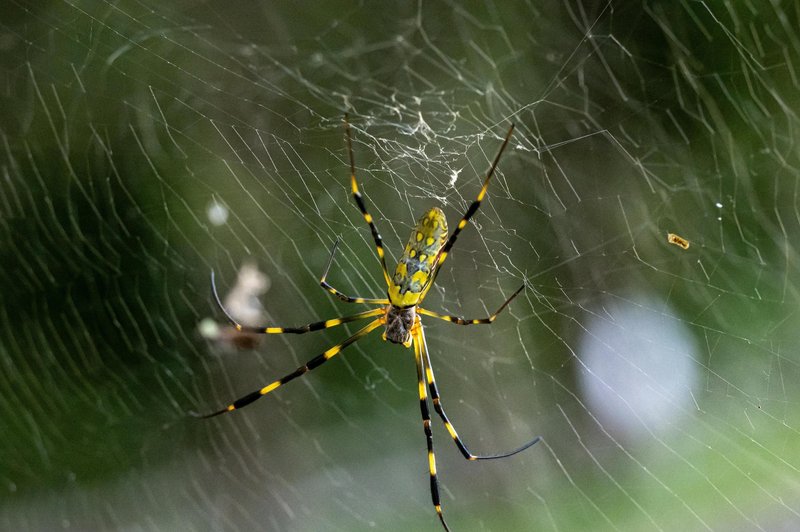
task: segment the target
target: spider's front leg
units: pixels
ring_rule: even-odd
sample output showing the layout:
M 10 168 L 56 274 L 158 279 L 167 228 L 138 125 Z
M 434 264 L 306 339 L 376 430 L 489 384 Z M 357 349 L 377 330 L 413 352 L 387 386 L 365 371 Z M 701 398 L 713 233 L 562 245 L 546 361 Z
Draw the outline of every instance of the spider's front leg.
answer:
M 538 436 L 518 448 L 511 451 L 488 455 L 481 455 L 473 454 L 462 441 L 454 427 L 448 418 L 441 403 L 440 396 L 436 383 L 426 342 L 423 328 L 420 326 L 418 332 L 415 337 L 415 348 L 421 352 L 426 375 L 427 383 L 435 410 L 441 419 L 455 444 L 465 459 L 472 461 L 481 460 L 497 459 L 512 456 L 532 446 L 542 439 Z
M 273 391 L 279 387 L 295 379 L 320 366 L 338 354 L 344 349 L 361 338 L 365 336 L 378 327 L 384 324 L 385 320 L 381 317 L 373 321 L 342 342 L 332 347 L 308 361 L 307 363 L 281 378 L 263 387 L 237 399 L 224 408 L 212 413 L 199 417 L 208 418 L 213 417 L 240 409 L 248 405 Z M 370 312 L 376 315 L 383 313 L 385 309 L 376 309 Z
M 420 318 L 418 316 L 412 329 L 413 343 L 415 354 L 415 359 L 417 372 L 420 406 L 427 446 L 431 497 L 433 505 L 442 524 L 445 530 L 449 532 L 449 528 L 443 516 L 441 505 L 439 492 L 438 477 L 436 469 L 436 461 L 434 451 L 431 421 L 425 384 L 425 372 L 422 348 L 424 341 L 421 335 L 422 329 Z

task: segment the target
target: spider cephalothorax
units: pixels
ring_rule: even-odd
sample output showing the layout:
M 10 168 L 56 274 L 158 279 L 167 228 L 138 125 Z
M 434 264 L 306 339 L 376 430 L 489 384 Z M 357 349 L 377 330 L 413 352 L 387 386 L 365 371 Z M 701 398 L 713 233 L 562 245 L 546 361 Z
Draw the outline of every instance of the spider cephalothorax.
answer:
M 409 348 L 412 342 L 411 330 L 416 317 L 416 311 L 414 306 L 403 308 L 397 307 L 389 304 L 386 308 L 385 323 L 385 330 L 383 334 L 383 339 L 395 343 L 402 344 Z
M 420 315 L 437 318 L 461 325 L 493 323 L 498 314 L 524 289 L 524 283 L 491 315 L 485 318 L 469 319 L 439 314 L 420 306 L 460 232 L 475 213 L 484 197 L 497 164 L 513 132 L 513 124 L 509 129 L 504 141 L 487 174 L 480 191 L 449 238 L 445 214 L 437 207 L 429 209 L 416 224 L 392 277 L 386 267 L 382 240 L 371 216 L 367 211 L 356 180 L 350 128 L 345 114 L 345 126 L 351 173 L 351 192 L 358 207 L 371 230 L 387 287 L 387 299 L 362 298 L 345 295 L 326 282 L 338 244 L 334 244 L 330 257 L 319 283 L 323 288 L 345 302 L 377 305 L 381 307 L 349 316 L 331 319 L 297 327 L 282 327 L 274 326 L 252 327 L 241 325 L 225 310 L 217 293 L 212 270 L 212 290 L 218 305 L 238 331 L 267 334 L 301 334 L 363 319 L 374 318 L 370 323 L 342 342 L 326 350 L 292 372 L 234 401 L 226 407 L 203 417 L 212 417 L 242 408 L 290 381 L 318 367 L 364 336 L 384 325 L 384 340 L 414 348 L 421 411 L 428 452 L 431 498 L 438 516 L 445 529 L 449 530 L 443 516 L 440 502 L 428 402 L 428 391 L 431 396 L 434 409 L 462 455 L 469 460 L 501 458 L 513 455 L 537 443 L 540 438 L 535 438 L 521 447 L 509 452 L 491 455 L 475 455 L 469 451 L 446 416 L 441 403 L 432 368 Z

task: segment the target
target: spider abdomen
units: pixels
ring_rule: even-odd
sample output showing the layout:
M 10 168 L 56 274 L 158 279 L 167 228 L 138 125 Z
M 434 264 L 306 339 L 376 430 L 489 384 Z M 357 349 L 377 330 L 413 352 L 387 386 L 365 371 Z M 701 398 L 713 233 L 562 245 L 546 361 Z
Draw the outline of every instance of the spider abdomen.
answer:
M 447 238 L 448 232 L 446 219 L 442 210 L 437 207 L 432 207 L 419 220 L 412 231 L 404 252 L 397 265 L 388 294 L 392 305 L 402 308 L 418 304 L 429 287 L 428 281 L 437 254 Z

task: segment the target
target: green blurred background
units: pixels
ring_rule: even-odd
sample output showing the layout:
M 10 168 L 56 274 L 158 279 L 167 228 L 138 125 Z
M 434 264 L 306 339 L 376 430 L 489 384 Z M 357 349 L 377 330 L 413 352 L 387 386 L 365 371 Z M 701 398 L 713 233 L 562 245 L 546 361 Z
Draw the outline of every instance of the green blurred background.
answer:
M 470 463 L 459 456 L 438 419 L 433 422 L 445 514 L 453 530 L 789 530 L 800 526 L 798 297 L 800 45 L 797 5 L 774 2 L 491 2 L 471 7 L 453 3 L 338 3 L 74 1 L 4 2 L 0 24 L 2 178 L 0 182 L 0 528 L 7 530 L 438 530 L 431 504 L 412 353 L 372 335 L 318 370 L 236 414 L 208 420 L 194 419 L 291 371 L 359 327 L 255 340 L 252 349 L 222 327 L 224 319 L 211 298 L 209 272 L 215 269 L 222 295 L 236 303 L 237 273 L 248 261 L 267 279 L 262 290 L 245 290 L 238 301 L 270 323 L 294 325 L 364 310 L 332 299 L 316 285 L 334 240 L 343 239 L 329 281 L 344 292 L 380 298 L 385 290 L 369 232 L 350 197 L 341 115 L 349 108 L 359 180 L 393 265 L 416 219 L 431 205 L 442 206 L 452 226 L 472 200 L 510 122 L 518 126 L 483 206 L 461 238 L 425 304 L 434 311 L 480 318 L 494 310 L 524 279 L 529 287 L 490 328 L 425 322 L 443 405 L 469 447 L 485 454 L 510 449 L 539 434 L 544 442 L 508 460 Z M 692 242 L 686 251 L 666 241 L 670 231 Z

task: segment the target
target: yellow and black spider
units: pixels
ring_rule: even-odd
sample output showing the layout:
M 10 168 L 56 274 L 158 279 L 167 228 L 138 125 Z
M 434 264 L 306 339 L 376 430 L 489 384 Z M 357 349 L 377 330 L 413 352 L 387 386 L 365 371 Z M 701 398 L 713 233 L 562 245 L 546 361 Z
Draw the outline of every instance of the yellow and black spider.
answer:
M 202 417 L 212 417 L 242 408 L 331 359 L 344 349 L 380 326 L 384 326 L 383 339 L 407 347 L 414 346 L 420 405 L 427 445 L 432 503 L 444 528 L 449 530 L 443 516 L 440 502 L 430 419 L 427 390 L 431 395 L 433 406 L 462 455 L 469 461 L 509 457 L 539 442 L 540 436 L 513 451 L 491 455 L 477 455 L 470 452 L 459 436 L 444 412 L 435 380 L 420 315 L 442 319 L 458 325 L 491 324 L 497 316 L 524 288 L 524 283 L 489 317 L 477 319 L 468 319 L 440 314 L 420 307 L 436 276 L 458 236 L 478 209 L 484 197 L 496 167 L 514 129 L 511 125 L 478 194 L 448 239 L 447 219 L 441 209 L 434 207 L 428 210 L 416 224 L 395 270 L 394 276 L 390 277 L 385 263 L 382 239 L 366 207 L 357 183 L 349 122 L 345 114 L 344 124 L 350 161 L 350 179 L 352 195 L 372 233 L 387 286 L 387 300 L 346 296 L 326 282 L 338 244 L 334 244 L 320 283 L 324 289 L 345 302 L 379 305 L 379 308 L 344 317 L 335 318 L 298 327 L 282 327 L 272 326 L 252 327 L 239 324 L 222 305 L 216 288 L 213 270 L 211 274 L 212 290 L 217 304 L 238 331 L 263 334 L 298 334 L 325 329 L 356 320 L 375 318 L 372 322 L 342 342 L 330 348 L 287 375 L 259 389 L 236 400 L 223 409 Z

